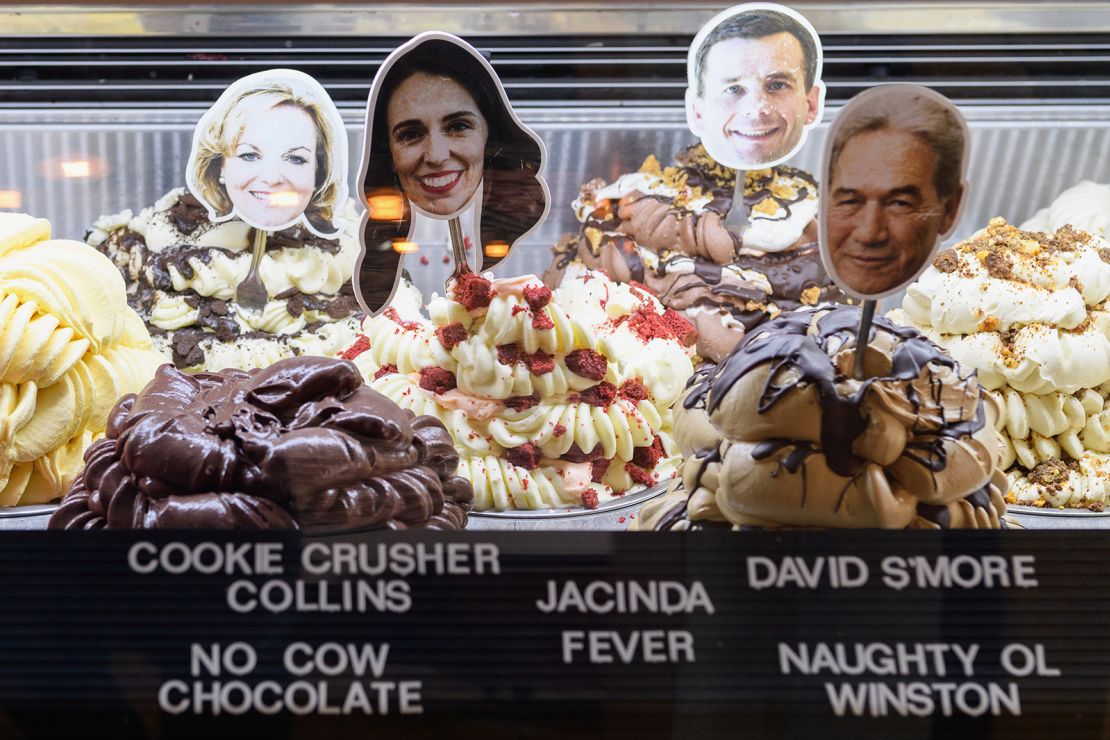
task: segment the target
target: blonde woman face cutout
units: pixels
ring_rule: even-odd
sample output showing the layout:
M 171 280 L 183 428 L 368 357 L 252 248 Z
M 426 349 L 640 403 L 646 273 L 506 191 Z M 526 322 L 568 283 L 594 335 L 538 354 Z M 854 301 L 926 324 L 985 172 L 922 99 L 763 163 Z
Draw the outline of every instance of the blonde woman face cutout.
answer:
M 221 176 L 232 204 L 244 220 L 263 228 L 273 228 L 292 222 L 300 216 L 308 205 L 315 189 L 318 135 L 314 121 L 306 111 L 294 105 L 280 104 L 250 119 L 224 159 Z
M 429 213 L 444 216 L 457 212 L 469 201 L 482 181 L 488 125 L 473 97 L 464 87 L 450 78 L 417 72 L 401 83 L 388 103 L 387 120 L 391 159 L 401 188 L 412 202 Z

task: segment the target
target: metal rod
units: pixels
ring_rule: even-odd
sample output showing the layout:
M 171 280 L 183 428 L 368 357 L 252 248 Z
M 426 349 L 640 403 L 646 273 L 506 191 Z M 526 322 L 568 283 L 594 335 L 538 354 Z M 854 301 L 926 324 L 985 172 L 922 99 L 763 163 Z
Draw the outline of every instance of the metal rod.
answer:
M 448 220 L 449 233 L 454 261 L 453 272 L 449 275 L 444 284 L 445 290 L 449 295 L 463 275 L 471 272 L 466 252 L 465 241 L 459 219 L 455 217 Z
M 449 231 L 453 254 L 456 262 L 456 267 L 469 267 L 465 245 L 465 240 L 462 229 L 460 220 L 457 216 L 448 220 Z
M 865 300 L 862 306 L 856 346 L 853 373 L 853 377 L 858 380 L 864 379 L 864 360 L 870 337 L 870 332 L 876 307 L 877 301 L 873 300 Z
M 737 170 L 731 207 L 724 219 L 724 224 L 726 228 L 735 233 L 742 239 L 749 226 L 749 219 L 750 213 L 744 198 L 745 176 L 745 170 Z

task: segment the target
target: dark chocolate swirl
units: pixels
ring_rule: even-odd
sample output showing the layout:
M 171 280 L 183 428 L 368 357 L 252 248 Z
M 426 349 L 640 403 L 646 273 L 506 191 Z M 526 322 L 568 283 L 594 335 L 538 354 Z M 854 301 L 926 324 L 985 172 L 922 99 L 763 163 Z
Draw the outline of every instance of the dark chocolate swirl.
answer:
M 351 362 L 314 357 L 299 357 L 281 361 L 264 370 L 245 372 L 232 369 L 190 376 L 164 364 L 141 394 L 123 397 L 110 414 L 107 436 L 88 449 L 85 469 L 50 521 L 50 528 L 303 528 L 308 531 L 422 527 L 452 529 L 465 526 L 473 495 L 470 483 L 455 474 L 458 459 L 446 429 L 434 417 L 416 417 L 366 385 Z

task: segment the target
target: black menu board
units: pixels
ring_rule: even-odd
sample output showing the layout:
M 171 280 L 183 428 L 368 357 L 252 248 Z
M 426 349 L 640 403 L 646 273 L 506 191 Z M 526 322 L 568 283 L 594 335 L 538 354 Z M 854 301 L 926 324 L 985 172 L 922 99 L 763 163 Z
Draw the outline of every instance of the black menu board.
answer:
M 110 737 L 184 737 L 209 732 L 272 737 L 498 737 L 1007 738 L 1057 737 L 1102 738 L 1110 676 L 1110 592 L 1105 539 L 1097 532 L 621 533 L 375 533 L 303 540 L 297 533 L 237 534 L 184 532 L 12 533 L 0 539 L 0 565 L 6 596 L 0 603 L 0 737 L 37 737 L 95 726 Z

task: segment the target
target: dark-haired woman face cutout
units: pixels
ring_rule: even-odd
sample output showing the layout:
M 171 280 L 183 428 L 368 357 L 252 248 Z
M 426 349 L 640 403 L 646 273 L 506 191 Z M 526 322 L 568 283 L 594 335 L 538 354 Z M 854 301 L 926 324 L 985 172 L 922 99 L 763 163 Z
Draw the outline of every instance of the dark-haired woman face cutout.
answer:
M 400 84 L 388 104 L 387 123 L 392 162 L 402 190 L 414 204 L 431 214 L 445 216 L 461 210 L 472 197 L 482 181 L 488 126 L 474 99 L 464 87 L 450 78 L 417 72 Z

